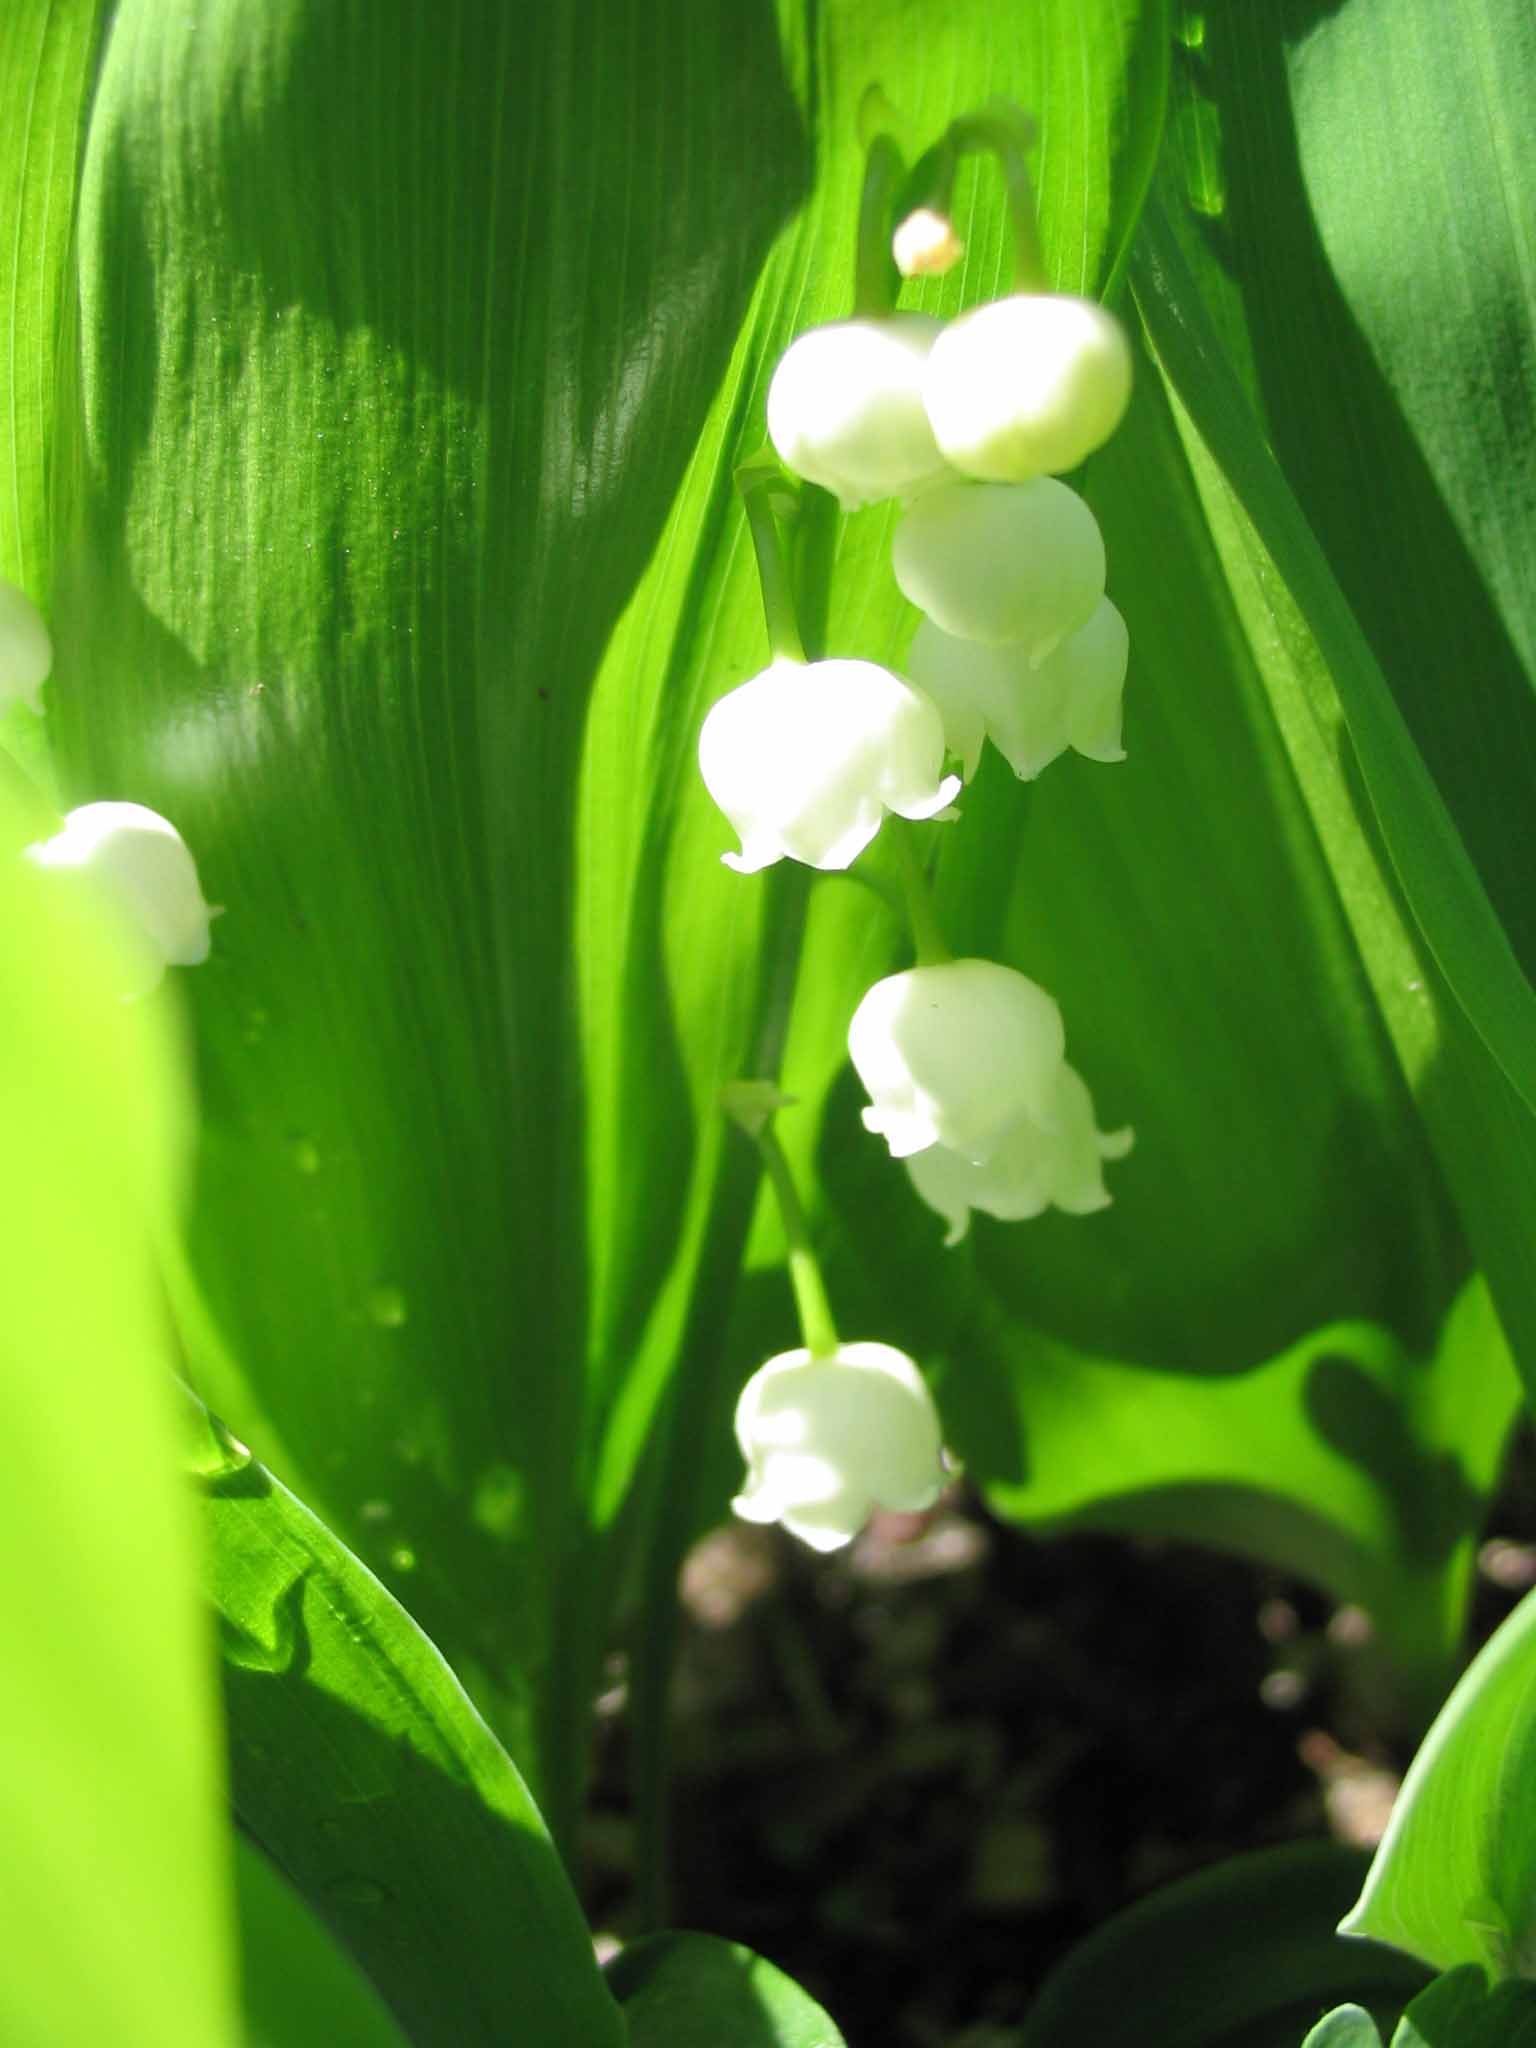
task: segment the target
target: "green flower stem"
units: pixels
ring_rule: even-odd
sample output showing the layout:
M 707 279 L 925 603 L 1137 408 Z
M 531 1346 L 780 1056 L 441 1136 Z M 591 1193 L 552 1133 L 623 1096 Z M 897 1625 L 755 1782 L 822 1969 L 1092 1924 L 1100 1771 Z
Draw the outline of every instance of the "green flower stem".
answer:
M 814 1358 L 830 1357 L 837 1351 L 839 1340 L 820 1268 L 811 1244 L 808 1224 L 785 1154 L 770 1122 L 764 1124 L 756 1139 L 769 1179 L 775 1192 L 788 1245 L 788 1267 L 804 1344 Z
M 894 818 L 888 818 L 881 834 L 892 846 L 898 876 L 904 896 L 917 965 L 943 964 L 953 958 L 940 923 L 932 889 L 913 842 L 912 826 Z
M 952 131 L 947 132 L 917 160 L 902 189 L 895 208 L 898 221 L 921 207 L 948 218 L 953 212 L 953 190 L 958 168 L 960 152 Z
M 757 563 L 771 657 L 804 664 L 806 657 L 799 627 L 796 601 L 774 500 L 793 500 L 778 464 L 765 454 L 737 468 L 734 480 L 746 512 Z
M 839 1342 L 820 1268 L 812 1246 L 809 1227 L 785 1153 L 771 1125 L 775 1111 L 792 1100 L 781 1095 L 775 1083 L 764 1081 L 737 1081 L 721 1091 L 721 1107 L 756 1144 L 777 1199 L 788 1248 L 788 1266 L 804 1343 L 814 1358 L 832 1356 Z
M 875 135 L 868 149 L 858 217 L 854 309 L 855 317 L 884 317 L 892 311 L 900 281 L 891 252 L 893 198 L 904 179 L 905 165 L 897 145 L 888 134 Z
M 1013 288 L 1016 293 L 1046 292 L 1050 286 L 1040 239 L 1037 208 L 1026 155 L 1037 139 L 1036 123 L 1023 110 L 1008 102 L 1001 100 L 978 112 L 958 117 L 947 133 L 961 151 L 989 151 L 996 157 L 1006 183 L 1014 237 L 1014 267 Z

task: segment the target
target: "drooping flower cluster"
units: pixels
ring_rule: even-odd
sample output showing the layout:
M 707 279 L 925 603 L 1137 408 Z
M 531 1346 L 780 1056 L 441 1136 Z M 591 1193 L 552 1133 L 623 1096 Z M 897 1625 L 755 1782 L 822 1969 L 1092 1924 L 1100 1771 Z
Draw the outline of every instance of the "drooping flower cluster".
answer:
M 1021 779 L 1036 776 L 1067 747 L 1101 763 L 1121 760 L 1121 703 L 1130 636 L 1105 591 L 1105 545 L 1089 505 L 1061 479 L 1113 433 L 1130 400 L 1131 350 L 1116 320 L 1084 299 L 1029 290 L 942 323 L 917 313 L 862 313 L 799 336 L 776 369 L 767 398 L 768 435 L 781 462 L 804 482 L 833 491 L 845 512 L 897 498 L 892 564 L 898 588 L 923 613 L 903 678 L 860 659 L 803 660 L 795 627 L 774 626 L 789 588 L 776 528 L 749 499 L 776 659 L 713 706 L 700 736 L 705 785 L 742 839 L 726 864 L 750 874 L 785 856 L 824 870 L 845 869 L 875 838 L 888 811 L 915 822 L 949 816 L 989 737 Z M 1065 1024 L 1054 998 L 1020 971 L 986 959 L 948 957 L 917 864 L 906 861 L 920 963 L 869 988 L 849 1023 L 849 1056 L 871 1099 L 862 1120 L 904 1164 L 915 1194 L 944 1220 L 951 1246 L 966 1234 L 973 1211 L 1014 1222 L 1054 1208 L 1084 1216 L 1109 1203 L 1103 1165 L 1130 1150 L 1131 1131 L 1100 1131 L 1087 1084 L 1066 1058 Z M 838 1344 L 828 1316 L 801 1306 L 807 1346 L 771 1360 L 749 1381 L 737 1411 L 737 1434 L 750 1471 L 736 1510 L 749 1519 L 777 1520 L 819 1549 L 849 1540 L 872 1506 L 925 1506 L 941 1484 L 938 1424 L 916 1366 L 889 1346 Z M 961 252 L 944 215 L 922 207 L 897 230 L 895 252 L 903 276 L 939 273 Z M 791 1266 L 809 1256 L 801 1219 L 791 1230 Z

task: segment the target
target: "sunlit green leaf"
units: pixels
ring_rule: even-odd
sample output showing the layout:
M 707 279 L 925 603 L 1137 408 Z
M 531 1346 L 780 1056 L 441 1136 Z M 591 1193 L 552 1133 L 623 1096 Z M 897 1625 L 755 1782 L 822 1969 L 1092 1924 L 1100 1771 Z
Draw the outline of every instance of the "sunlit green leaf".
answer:
M 195 1528 L 178 1469 L 168 1333 L 156 1273 L 156 1243 L 169 1227 L 185 1161 L 187 1102 L 172 998 L 120 1002 L 107 935 L 75 921 L 17 849 L 25 830 L 7 784 L 0 791 L 0 1126 L 6 1135 L 0 1213 L 6 1299 L 0 1325 L 0 1604 L 5 1646 L 0 1698 L 0 1829 L 6 1848 L 0 1860 L 0 2039 L 21 2045 L 109 2041 L 131 2048 L 223 2048 L 236 2042 L 227 1863 L 209 1638 L 196 1601 Z
M 629 1944 L 608 1967 L 608 1981 L 623 2007 L 632 2048 L 773 2048 L 844 2048 L 843 2037 L 826 2013 L 790 1977 L 742 1946 L 699 1933 L 667 1933 Z
M 193 1416 L 193 1465 L 204 1485 L 208 1526 L 208 1591 L 219 1619 L 234 1809 L 240 1822 L 329 1923 L 394 2009 L 416 2047 L 500 2043 L 511 2023 L 550 2048 L 599 2048 L 622 2038 L 622 2023 L 597 1971 L 584 1921 L 546 1829 L 518 1773 L 433 1645 L 377 1579 L 221 1426 L 199 1409 Z
M 1301 2044 L 1301 2048 L 1381 2048 L 1381 2035 L 1369 2013 L 1357 2005 L 1351 2003 L 1337 2008 L 1322 2019 L 1310 2030 Z
M 1496 1974 L 1527 1973 L 1536 1937 L 1536 1595 L 1529 1595 L 1486 1645 L 1454 1689 L 1415 1758 L 1357 1904 L 1343 1923 L 1344 1931 L 1390 1942 L 1442 1970 L 1466 1963 L 1490 1965 Z

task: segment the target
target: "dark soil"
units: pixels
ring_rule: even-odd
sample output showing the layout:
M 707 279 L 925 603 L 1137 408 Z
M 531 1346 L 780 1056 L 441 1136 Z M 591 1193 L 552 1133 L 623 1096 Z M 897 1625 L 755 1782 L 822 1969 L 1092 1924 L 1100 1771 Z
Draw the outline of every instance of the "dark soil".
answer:
M 1414 1731 L 1396 1725 L 1366 1618 L 1257 1566 L 1188 1547 L 1092 1535 L 1038 1538 L 998 1525 L 963 1497 L 928 1518 L 882 1517 L 846 1554 L 819 1560 L 776 1532 L 733 1525 L 701 1544 L 684 1573 L 686 1628 L 676 1681 L 674 1879 L 669 1921 L 747 1942 L 821 1998 L 853 2048 L 1007 2048 L 1044 1975 L 1083 1935 L 1151 1888 L 1245 1849 L 1328 1834 L 1370 1846 L 1383 1828 Z M 593 1924 L 624 1937 L 635 1929 L 621 1669 L 605 1713 L 588 1853 Z M 1476 1634 L 1485 1635 L 1536 1577 L 1528 1484 L 1504 1502 L 1482 1556 Z

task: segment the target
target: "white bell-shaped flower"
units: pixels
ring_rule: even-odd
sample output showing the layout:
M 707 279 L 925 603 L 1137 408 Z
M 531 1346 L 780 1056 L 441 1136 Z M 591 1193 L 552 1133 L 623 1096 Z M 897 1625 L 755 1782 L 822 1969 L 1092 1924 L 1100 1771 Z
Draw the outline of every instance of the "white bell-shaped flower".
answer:
M 1049 1129 L 1056 1114 L 1058 1073 L 1064 1056 L 1064 1027 L 1058 1006 L 1044 990 L 1021 973 L 992 961 L 972 958 L 921 966 L 885 978 L 866 992 L 849 1025 L 849 1056 L 873 1102 L 862 1114 L 866 1128 L 885 1137 L 892 1155 L 903 1158 L 941 1144 L 974 1161 L 987 1161 L 1017 1119 L 1026 1115 Z
M 1064 1061 L 1057 1071 L 1051 1128 L 1023 1115 L 1007 1130 L 987 1161 L 976 1163 L 938 1144 L 904 1161 L 915 1191 L 948 1225 L 945 1243 L 953 1246 L 965 1236 L 973 1208 L 1007 1222 L 1032 1218 L 1051 1205 L 1073 1214 L 1084 1215 L 1107 1206 L 1111 1199 L 1103 1182 L 1103 1161 L 1121 1158 L 1130 1150 L 1134 1135 L 1128 1127 L 1108 1134 L 1097 1130 L 1092 1097 L 1078 1073 Z
M 844 870 L 874 837 L 888 809 L 910 819 L 927 819 L 946 809 L 961 786 L 956 776 L 943 774 L 945 747 L 941 716 L 928 698 L 888 670 L 863 660 L 835 659 L 804 664 L 782 658 L 720 700 L 705 718 L 699 741 L 700 769 L 709 793 L 739 833 L 743 850 L 722 857 L 741 873 L 753 873 L 786 856 L 823 870 Z
M 901 592 L 951 635 L 988 644 L 1019 643 L 1029 661 L 1040 662 L 1090 617 L 1104 592 L 1106 564 L 1102 534 L 1088 505 L 1066 485 L 1043 475 L 1025 483 L 1002 485 L 962 481 L 934 486 L 912 501 L 897 525 L 893 542 L 893 569 Z
M 1131 392 L 1132 356 L 1122 325 L 1095 302 L 1067 295 L 1032 294 L 1008 297 L 959 316 L 936 340 L 924 373 L 923 394 L 937 444 L 952 465 L 970 478 L 1011 483 L 1073 469 L 1108 438 L 1123 418 Z
M 143 968 L 133 992 L 138 993 L 158 985 L 166 965 L 196 965 L 209 957 L 211 909 L 204 900 L 194 862 L 176 828 L 156 812 L 135 803 L 107 801 L 90 804 L 67 813 L 61 832 L 26 848 L 27 857 L 42 868 L 83 875 L 100 894 L 116 905 Z
M 39 611 L 24 591 L 0 577 L 0 713 L 17 701 L 27 704 L 32 711 L 41 714 L 41 688 L 50 673 L 53 659 L 51 637 Z
M 773 1357 L 753 1374 L 739 1398 L 734 1429 L 749 1470 L 742 1491 L 732 1504 L 739 1517 L 762 1524 L 776 1521 L 813 1548 L 826 1552 L 847 1544 L 877 1507 L 915 1513 L 933 1504 L 945 1483 L 940 1423 L 923 1377 L 911 1359 L 895 1348 L 875 1341 L 839 1345 L 831 1356 L 815 1357 L 804 1347 Z
M 798 336 L 778 364 L 767 397 L 767 429 L 776 452 L 790 471 L 835 493 L 846 511 L 910 492 L 950 471 L 936 445 L 922 397 L 923 371 L 942 322 L 924 314 L 899 313 L 881 317 L 862 317 L 824 325 Z
M 1126 758 L 1121 742 L 1123 689 L 1128 662 L 1129 636 L 1122 615 L 1106 596 L 1087 620 L 1038 665 L 1031 665 L 1021 646 L 988 646 L 950 636 L 926 618 L 919 627 L 906 663 L 913 681 L 937 705 L 942 717 L 949 751 L 961 759 L 967 781 L 975 772 L 984 739 L 989 737 L 1021 779 L 1032 779 L 1069 747 L 1098 762 L 1116 762 Z

